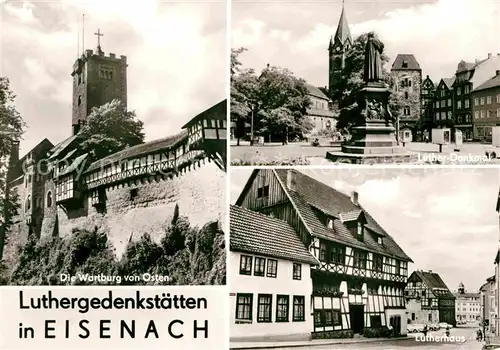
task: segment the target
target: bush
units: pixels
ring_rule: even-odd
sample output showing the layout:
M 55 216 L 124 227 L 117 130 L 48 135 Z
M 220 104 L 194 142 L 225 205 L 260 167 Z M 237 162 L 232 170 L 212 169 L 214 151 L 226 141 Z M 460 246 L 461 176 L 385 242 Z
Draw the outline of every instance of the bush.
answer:
M 176 205 L 171 224 L 165 231 L 160 243 L 154 242 L 149 234 L 145 234 L 137 241 L 128 243 L 124 254 L 121 259 L 117 259 L 105 232 L 100 232 L 97 228 L 92 232 L 75 229 L 69 238 L 53 237 L 38 239 L 33 235 L 21 249 L 18 260 L 11 273 L 5 263 L 0 261 L 0 284 L 33 285 L 61 285 L 76 284 L 80 285 L 117 284 L 115 280 L 101 281 L 83 281 L 78 278 L 73 282 L 61 280 L 60 275 L 65 274 L 72 276 L 89 275 L 122 276 L 122 284 L 134 285 L 169 284 L 200 285 L 205 284 L 226 284 L 226 259 L 224 235 L 217 222 L 209 222 L 200 229 L 191 227 L 188 218 L 179 216 L 179 210 Z M 140 276 L 146 273 L 153 275 L 168 276 L 170 280 L 160 281 L 126 280 L 124 276 Z
M 354 334 L 352 330 L 333 330 L 335 331 L 319 332 L 312 333 L 312 339 L 336 339 L 353 338 Z
M 391 335 L 391 330 L 387 327 L 383 327 L 371 328 L 367 328 L 363 329 L 363 336 L 367 338 L 371 338 L 390 337 Z

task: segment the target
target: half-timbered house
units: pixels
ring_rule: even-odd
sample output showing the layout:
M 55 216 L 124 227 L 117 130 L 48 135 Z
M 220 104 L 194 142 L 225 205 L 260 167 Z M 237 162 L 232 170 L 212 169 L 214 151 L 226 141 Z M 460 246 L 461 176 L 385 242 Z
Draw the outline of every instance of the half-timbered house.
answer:
M 269 340 L 289 340 L 310 339 L 313 325 L 310 309 L 312 289 L 311 274 L 311 266 L 318 264 L 293 228 L 285 221 L 237 206 L 230 206 L 230 249 L 229 260 L 231 275 L 231 337 L 232 341 L 265 339 Z
M 394 240 L 359 203 L 357 193 L 353 193 L 352 198 L 318 181 L 295 170 L 275 169 L 256 169 L 252 174 L 237 201 L 236 205 L 276 217 L 286 222 L 295 229 L 297 235 L 319 264 L 311 268 L 312 290 L 311 311 L 313 315 L 312 334 L 313 338 L 348 336 L 368 328 L 375 329 L 391 325 L 397 334 L 406 334 L 406 315 L 404 293 L 410 259 Z
M 455 314 L 455 298 L 440 276 L 436 273 L 432 271 L 427 271 L 417 270 L 410 275 L 405 291 L 405 296 L 407 301 L 408 323 L 428 324 L 432 323 L 445 322 L 454 326 L 456 325 Z

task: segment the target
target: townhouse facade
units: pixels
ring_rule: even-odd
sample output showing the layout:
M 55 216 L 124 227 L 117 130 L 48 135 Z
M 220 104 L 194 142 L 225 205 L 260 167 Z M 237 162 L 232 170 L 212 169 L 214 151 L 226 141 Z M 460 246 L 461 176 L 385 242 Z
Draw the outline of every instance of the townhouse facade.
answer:
M 497 70 L 494 76 L 473 90 L 472 95 L 473 105 L 472 109 L 474 118 L 474 139 L 480 141 L 492 141 L 492 127 L 496 126 L 500 126 L 500 70 Z

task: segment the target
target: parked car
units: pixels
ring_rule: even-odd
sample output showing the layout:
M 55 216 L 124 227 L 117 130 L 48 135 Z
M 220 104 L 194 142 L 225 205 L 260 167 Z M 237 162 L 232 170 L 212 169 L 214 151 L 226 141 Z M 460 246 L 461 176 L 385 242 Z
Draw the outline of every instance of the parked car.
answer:
M 450 329 L 453 328 L 453 326 L 445 322 L 440 322 L 439 325 L 441 329 L 446 329 L 448 326 Z
M 432 331 L 436 331 L 440 329 L 441 328 L 439 324 L 437 323 L 432 323 L 428 325 L 428 329 Z
M 418 333 L 423 331 L 424 329 L 424 325 L 422 324 L 409 324 L 407 327 L 407 332 L 410 333 Z

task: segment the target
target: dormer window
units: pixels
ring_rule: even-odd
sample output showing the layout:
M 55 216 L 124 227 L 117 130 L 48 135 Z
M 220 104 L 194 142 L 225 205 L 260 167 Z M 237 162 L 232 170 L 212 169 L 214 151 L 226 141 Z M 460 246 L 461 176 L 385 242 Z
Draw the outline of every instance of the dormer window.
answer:
M 257 197 L 260 198 L 268 197 L 269 195 L 269 185 L 268 185 L 258 188 L 257 193 Z
M 327 226 L 329 229 L 333 229 L 333 219 L 329 218 L 328 220 L 327 218 Z
M 408 61 L 404 60 L 402 64 L 402 68 L 408 68 Z
M 363 227 L 362 223 L 359 223 L 358 221 L 357 226 L 357 234 L 358 236 L 362 236 L 363 234 Z
M 380 245 L 382 245 L 383 241 L 382 243 L 382 238 L 380 237 L 377 238 L 377 243 Z

